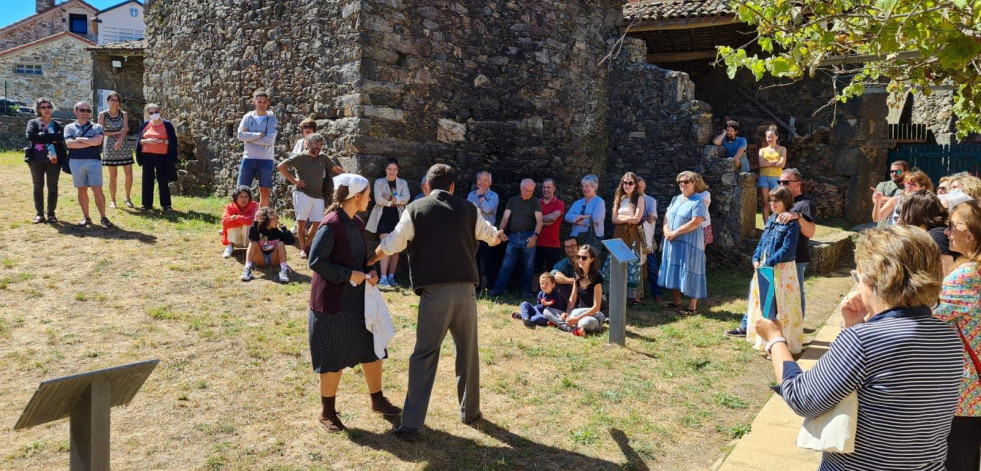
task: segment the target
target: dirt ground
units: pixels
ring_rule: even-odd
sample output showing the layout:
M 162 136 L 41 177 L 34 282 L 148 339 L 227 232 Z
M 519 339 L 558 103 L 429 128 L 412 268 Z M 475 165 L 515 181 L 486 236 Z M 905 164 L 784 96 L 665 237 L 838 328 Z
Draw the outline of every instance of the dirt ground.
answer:
M 422 442 L 408 445 L 389 437 L 391 424 L 370 413 L 361 371 L 346 371 L 337 400 L 349 432 L 327 435 L 314 420 L 319 408 L 316 377 L 311 371 L 306 335 L 310 272 L 289 248 L 295 275 L 291 284 L 277 283 L 274 271 L 260 272 L 252 283 L 238 281 L 244 256 L 223 260 L 217 234 L 223 198 L 176 198 L 174 214 L 109 210 L 117 229 L 74 227 L 81 216 L 69 177 L 62 175 L 58 225 L 33 225 L 29 173 L 14 153 L 0 154 L 0 200 L 7 205 L 0 232 L 0 469 L 60 469 L 68 463 L 68 420 L 63 420 L 19 432 L 11 429 L 41 380 L 149 359 L 162 361 L 131 404 L 112 410 L 112 458 L 114 469 L 403 469 L 625 469 L 706 470 L 746 428 L 770 393 L 766 386 L 773 380 L 771 366 L 745 342 L 723 338 L 721 332 L 736 325 L 744 309 L 749 273 L 711 272 L 709 300 L 701 305 L 702 315 L 683 318 L 649 301 L 628 313 L 627 348 L 609 347 L 604 335 L 582 339 L 550 329 L 528 330 L 508 317 L 518 299 L 479 302 L 482 410 L 486 420 L 473 427 L 460 424 L 456 410 L 452 340 L 446 340 Z M 387 396 L 401 406 L 405 392 L 407 360 L 413 346 L 417 297 L 407 290 L 386 292 L 397 332 L 390 345 L 384 381 Z M 807 280 L 808 331 L 818 328 L 851 285 L 846 272 Z

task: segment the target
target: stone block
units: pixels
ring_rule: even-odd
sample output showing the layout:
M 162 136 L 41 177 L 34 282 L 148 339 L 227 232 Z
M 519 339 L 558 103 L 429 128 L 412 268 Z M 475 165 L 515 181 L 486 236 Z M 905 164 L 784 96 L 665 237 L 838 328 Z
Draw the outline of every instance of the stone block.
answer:
M 841 231 L 830 235 L 810 240 L 811 261 L 808 265 L 808 272 L 815 272 L 825 276 L 830 275 L 839 266 L 853 262 L 856 233 L 848 231 Z
M 467 129 L 466 125 L 449 119 L 442 118 L 438 120 L 437 136 L 437 140 L 446 143 L 461 142 L 466 139 L 466 133 Z
M 855 148 L 843 150 L 833 156 L 834 168 L 834 175 L 847 177 L 859 174 L 866 165 L 866 155 L 861 149 Z
M 709 145 L 705 145 L 703 149 L 703 155 L 709 158 L 724 158 L 728 155 L 725 147 L 721 146 Z
M 381 119 L 397 121 L 405 121 L 405 114 L 403 110 L 387 107 L 368 105 L 362 106 L 362 113 L 364 117 L 375 119 Z
M 740 202 L 739 210 L 740 212 L 740 226 L 739 233 L 740 237 L 752 239 L 756 237 L 756 219 L 758 200 L 756 188 L 757 174 L 747 172 L 739 174 Z

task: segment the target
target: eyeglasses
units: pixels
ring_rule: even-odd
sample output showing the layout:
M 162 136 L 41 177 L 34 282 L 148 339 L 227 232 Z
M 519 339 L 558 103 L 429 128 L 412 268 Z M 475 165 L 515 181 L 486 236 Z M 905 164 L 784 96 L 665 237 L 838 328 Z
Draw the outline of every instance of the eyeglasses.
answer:
M 635 182 L 631 181 L 623 181 L 622 184 L 624 186 L 634 186 L 635 184 Z
M 903 173 L 903 170 L 891 170 L 890 172 L 891 174 L 900 175 Z
M 76 111 L 80 112 L 81 113 L 90 113 L 93 111 L 90 109 L 77 109 Z
M 960 222 L 956 222 L 952 220 L 950 220 L 947 225 L 947 227 L 948 231 L 952 231 L 955 230 L 956 226 L 954 225 L 961 225 L 966 226 L 966 223 Z
M 787 186 L 791 183 L 795 182 L 799 182 L 799 180 L 778 180 L 779 185 L 783 186 Z
M 40 106 L 37 108 L 42 109 L 53 109 L 53 106 Z
M 589 256 L 579 255 L 578 254 L 578 259 L 584 261 L 589 259 Z
M 692 180 L 679 180 L 676 182 L 680 185 L 692 184 Z
M 574 250 L 578 249 L 578 245 L 565 245 L 564 248 L 566 250 Z

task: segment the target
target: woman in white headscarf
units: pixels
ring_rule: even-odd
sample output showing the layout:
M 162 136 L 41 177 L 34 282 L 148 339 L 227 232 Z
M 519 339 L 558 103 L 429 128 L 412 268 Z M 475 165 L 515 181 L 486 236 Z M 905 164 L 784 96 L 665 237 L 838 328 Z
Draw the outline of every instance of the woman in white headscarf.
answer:
M 317 421 L 330 433 L 345 430 L 335 406 L 336 393 L 343 369 L 361 364 L 371 398 L 371 410 L 388 418 L 400 416 L 401 409 L 391 404 L 382 393 L 382 360 L 387 356 L 387 352 L 380 356 L 375 353 L 373 335 L 365 326 L 365 282 L 375 285 L 378 281 L 378 274 L 368 266 L 369 252 L 363 235 L 366 224 L 357 216 L 357 212 L 367 210 L 371 191 L 367 179 L 356 174 L 344 173 L 333 178 L 334 190 L 333 201 L 313 240 L 309 257 L 309 266 L 314 273 L 311 285 L 309 321 L 308 331 L 313 368 L 320 378 L 320 393 L 323 409 Z

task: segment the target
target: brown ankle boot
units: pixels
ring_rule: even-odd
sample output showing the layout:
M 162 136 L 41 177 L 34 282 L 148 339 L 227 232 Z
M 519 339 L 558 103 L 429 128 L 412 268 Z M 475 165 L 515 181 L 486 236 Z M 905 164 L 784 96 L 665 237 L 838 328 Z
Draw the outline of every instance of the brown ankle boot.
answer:
M 335 409 L 335 401 L 336 397 L 321 397 L 323 409 L 318 419 L 318 421 L 323 428 L 329 432 L 334 433 L 342 431 L 346 428 L 340 420 L 337 412 Z
M 371 394 L 371 408 L 373 412 L 379 413 L 388 418 L 397 417 L 401 415 L 402 411 L 399 407 L 395 406 L 386 398 L 384 396 L 382 391 L 380 391 Z

